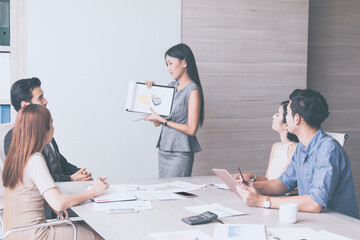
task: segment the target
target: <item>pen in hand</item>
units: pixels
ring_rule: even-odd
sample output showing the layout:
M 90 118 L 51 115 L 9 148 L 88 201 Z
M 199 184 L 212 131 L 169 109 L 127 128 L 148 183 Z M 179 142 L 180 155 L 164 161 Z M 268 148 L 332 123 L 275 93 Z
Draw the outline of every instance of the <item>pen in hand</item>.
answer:
M 243 184 L 248 185 L 248 182 L 246 181 L 245 180 L 239 167 L 238 165 L 237 167 L 240 174 L 241 180 L 242 178 L 242 183 L 245 183 Z
M 134 122 L 140 121 L 146 119 L 144 117 L 142 118 L 131 121 Z

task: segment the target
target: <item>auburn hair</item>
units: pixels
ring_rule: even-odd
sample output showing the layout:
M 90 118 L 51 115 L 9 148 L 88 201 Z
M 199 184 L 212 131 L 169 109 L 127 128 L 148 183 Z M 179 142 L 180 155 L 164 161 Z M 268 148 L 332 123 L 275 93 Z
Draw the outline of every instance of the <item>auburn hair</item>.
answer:
M 6 158 L 2 175 L 3 185 L 12 189 L 17 185 L 19 181 L 23 184 L 23 173 L 30 156 L 37 152 L 41 152 L 44 145 L 44 141 L 48 132 L 50 129 L 51 114 L 47 108 L 43 106 L 35 104 L 30 104 L 20 109 L 17 115 L 13 131 L 12 141 L 10 147 L 9 152 Z

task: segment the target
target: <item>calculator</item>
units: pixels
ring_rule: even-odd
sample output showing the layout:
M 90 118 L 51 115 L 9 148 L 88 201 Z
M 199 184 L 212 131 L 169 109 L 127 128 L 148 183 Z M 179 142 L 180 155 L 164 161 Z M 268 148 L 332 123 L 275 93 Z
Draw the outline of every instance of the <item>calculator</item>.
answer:
M 199 215 L 182 218 L 181 220 L 186 223 L 190 225 L 195 225 L 208 223 L 212 221 L 217 219 L 219 217 L 216 214 L 209 211 L 208 211 Z

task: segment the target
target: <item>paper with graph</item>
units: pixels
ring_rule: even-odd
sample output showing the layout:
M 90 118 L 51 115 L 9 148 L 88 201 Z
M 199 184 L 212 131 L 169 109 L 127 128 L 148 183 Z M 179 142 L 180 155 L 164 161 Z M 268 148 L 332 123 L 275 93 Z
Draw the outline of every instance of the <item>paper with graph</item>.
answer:
M 145 84 L 145 83 L 130 81 L 129 83 L 126 104 L 126 109 L 127 111 L 143 113 L 150 113 L 150 107 L 157 113 L 163 116 L 169 116 L 172 108 L 175 90 L 175 87 L 159 85 L 154 85 L 149 90 Z

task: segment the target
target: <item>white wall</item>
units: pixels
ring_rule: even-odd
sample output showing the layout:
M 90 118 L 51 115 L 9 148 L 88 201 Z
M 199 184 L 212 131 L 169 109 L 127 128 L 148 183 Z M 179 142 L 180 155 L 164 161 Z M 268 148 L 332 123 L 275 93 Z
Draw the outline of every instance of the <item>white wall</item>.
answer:
M 164 51 L 181 41 L 181 0 L 114 0 L 100 1 L 90 0 L 62 1 L 30 0 L 27 7 L 27 76 L 38 76 L 42 81 L 42 87 L 49 102 L 48 106 L 54 118 L 55 136 L 62 154 L 71 162 L 80 167 L 87 167 L 96 177 L 103 176 L 112 179 L 157 177 L 157 151 L 155 147 L 160 131 L 147 122 L 130 122 L 142 116 L 124 111 L 128 81 L 138 81 L 153 80 L 158 83 L 167 84 L 171 79 L 164 62 Z
M 0 103 L 4 102 L 9 99 L 10 99 L 10 90 L 9 92 L 10 86 L 10 53 L 6 53 L 0 52 L 0 98 Z

